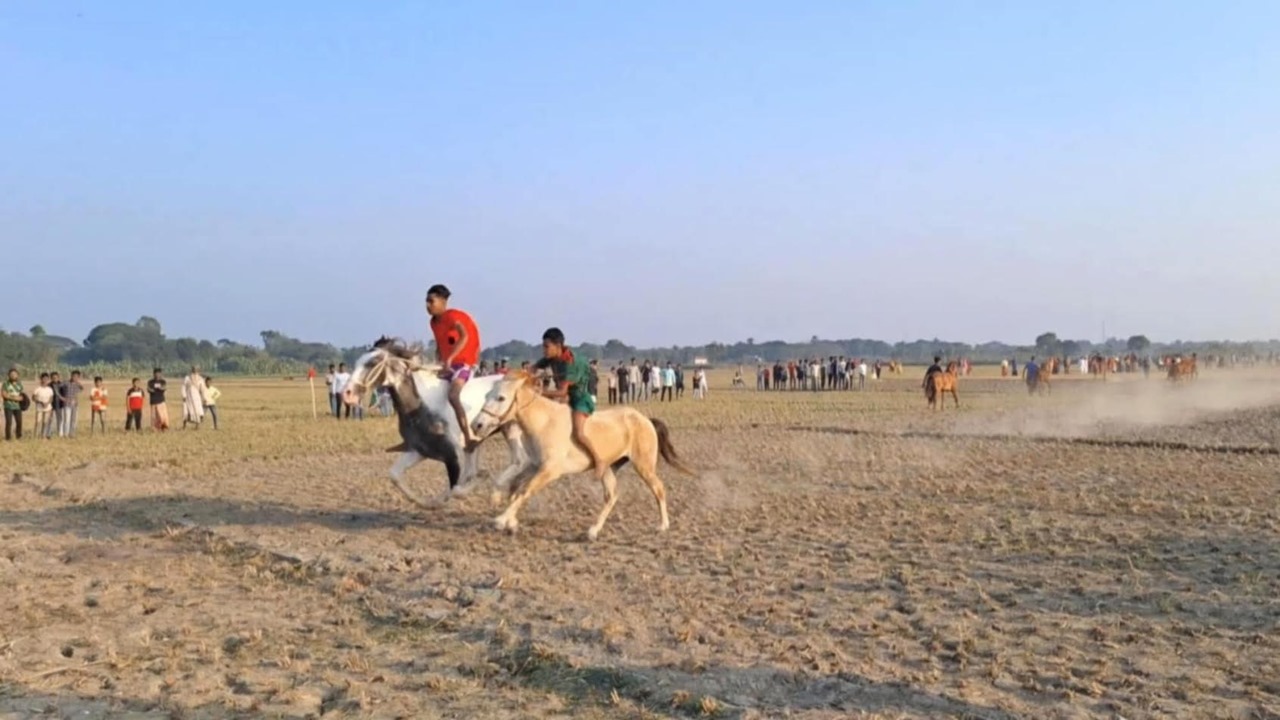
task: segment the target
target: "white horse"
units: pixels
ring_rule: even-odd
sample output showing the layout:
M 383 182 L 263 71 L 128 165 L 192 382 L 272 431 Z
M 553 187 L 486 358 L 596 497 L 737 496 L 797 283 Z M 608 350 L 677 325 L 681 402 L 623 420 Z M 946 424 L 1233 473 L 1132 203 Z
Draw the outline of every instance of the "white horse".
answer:
M 357 360 L 344 392 L 344 402 L 354 404 L 372 388 L 388 386 L 397 415 L 403 443 L 387 450 L 402 453 L 389 472 L 393 484 L 409 500 L 420 507 L 430 509 L 470 490 L 477 475 L 478 446 L 466 451 L 463 434 L 448 399 L 448 383 L 439 377 L 441 365 L 421 363 L 420 350 L 383 337 L 369 351 Z M 405 472 L 426 458 L 445 464 L 450 486 L 434 503 L 427 503 L 404 485 L 403 478 Z M 511 462 L 494 480 L 494 497 L 500 497 L 531 463 L 525 448 L 523 432 L 515 422 L 490 429 L 486 436 L 499 428 L 506 439 Z M 500 374 L 468 380 L 460 397 L 469 421 L 473 423 L 491 390 L 504 378 Z

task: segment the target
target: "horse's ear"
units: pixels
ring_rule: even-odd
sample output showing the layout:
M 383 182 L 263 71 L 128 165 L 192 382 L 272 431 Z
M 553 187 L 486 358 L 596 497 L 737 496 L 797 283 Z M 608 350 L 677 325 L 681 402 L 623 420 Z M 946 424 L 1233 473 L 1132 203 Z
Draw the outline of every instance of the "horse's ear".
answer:
M 392 342 L 391 339 L 384 334 L 379 337 L 372 345 L 372 349 L 380 349 L 388 345 Z

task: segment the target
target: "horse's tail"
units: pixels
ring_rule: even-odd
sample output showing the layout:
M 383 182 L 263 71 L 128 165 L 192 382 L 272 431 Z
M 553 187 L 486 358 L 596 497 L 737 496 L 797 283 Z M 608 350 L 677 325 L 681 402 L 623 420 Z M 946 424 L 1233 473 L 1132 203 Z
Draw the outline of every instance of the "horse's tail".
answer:
M 669 429 L 665 422 L 655 418 L 649 418 L 654 427 L 658 438 L 658 449 L 663 459 L 668 464 L 687 475 L 696 476 L 696 472 L 684 464 L 679 457 L 671 441 Z

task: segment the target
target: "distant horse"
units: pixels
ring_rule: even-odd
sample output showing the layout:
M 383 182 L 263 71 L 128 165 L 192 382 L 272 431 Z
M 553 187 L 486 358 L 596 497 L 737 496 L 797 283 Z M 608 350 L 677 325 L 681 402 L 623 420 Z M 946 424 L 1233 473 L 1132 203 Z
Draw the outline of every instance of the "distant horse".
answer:
M 535 456 L 536 469 L 530 478 L 511 488 L 509 506 L 495 521 L 496 528 L 514 531 L 518 526 L 517 514 L 530 497 L 555 480 L 567 474 L 591 471 L 593 464 L 589 456 L 572 438 L 570 407 L 545 397 L 532 385 L 535 381 L 527 372 L 509 375 L 490 392 L 472 427 L 481 438 L 496 428 L 515 425 L 521 428 Z M 618 406 L 596 412 L 586 420 L 585 431 L 602 460 L 610 464 L 602 480 L 605 502 L 595 522 L 587 531 L 587 538 L 595 540 L 617 502 L 616 471 L 630 461 L 655 498 L 660 514 L 660 531 L 669 529 L 665 488 L 656 471 L 659 456 L 670 465 L 687 474 L 695 474 L 681 462 L 671 442 L 667 426 L 659 420 L 649 418 L 632 407 Z
M 1166 364 L 1168 368 L 1168 379 L 1175 382 L 1193 379 L 1198 376 L 1197 360 L 1197 356 L 1194 352 L 1189 358 L 1183 357 L 1176 357 Z
M 407 346 L 384 336 L 377 341 L 372 349 L 357 360 L 343 394 L 344 403 L 354 404 L 372 388 L 387 386 L 397 415 L 402 442 L 387 452 L 402 452 L 390 472 L 392 483 L 410 502 L 428 510 L 433 506 L 408 489 L 403 482 L 403 473 L 424 459 L 436 460 L 446 465 L 449 487 L 436 502 L 448 501 L 451 496 L 469 491 L 477 474 L 477 447 L 466 451 L 461 429 L 448 399 L 448 383 L 439 377 L 440 365 L 422 363 L 419 346 Z M 513 424 L 502 428 L 510 453 L 510 464 L 494 481 L 495 490 L 505 490 L 529 464 L 520 428 Z M 476 377 L 467 382 L 462 393 L 462 403 L 469 419 L 476 417 L 488 392 L 501 380 L 502 376 Z
M 945 402 L 942 397 L 942 393 L 950 393 L 957 409 L 959 405 L 957 393 L 958 379 L 957 365 L 956 361 L 950 361 L 944 371 L 930 373 L 925 380 L 925 394 L 929 407 L 939 410 L 943 409 Z

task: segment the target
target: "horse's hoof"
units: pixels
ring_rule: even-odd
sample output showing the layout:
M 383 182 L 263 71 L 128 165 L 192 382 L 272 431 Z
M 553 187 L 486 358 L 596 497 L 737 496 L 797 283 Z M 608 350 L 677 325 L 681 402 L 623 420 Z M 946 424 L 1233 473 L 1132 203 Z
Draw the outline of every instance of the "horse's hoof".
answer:
M 587 531 L 586 536 L 587 540 L 593 542 L 597 540 L 599 534 L 599 530 L 595 528 L 591 528 Z
M 490 499 L 491 505 L 496 507 L 502 503 L 504 499 L 504 493 L 497 491 L 493 491 L 490 495 Z

